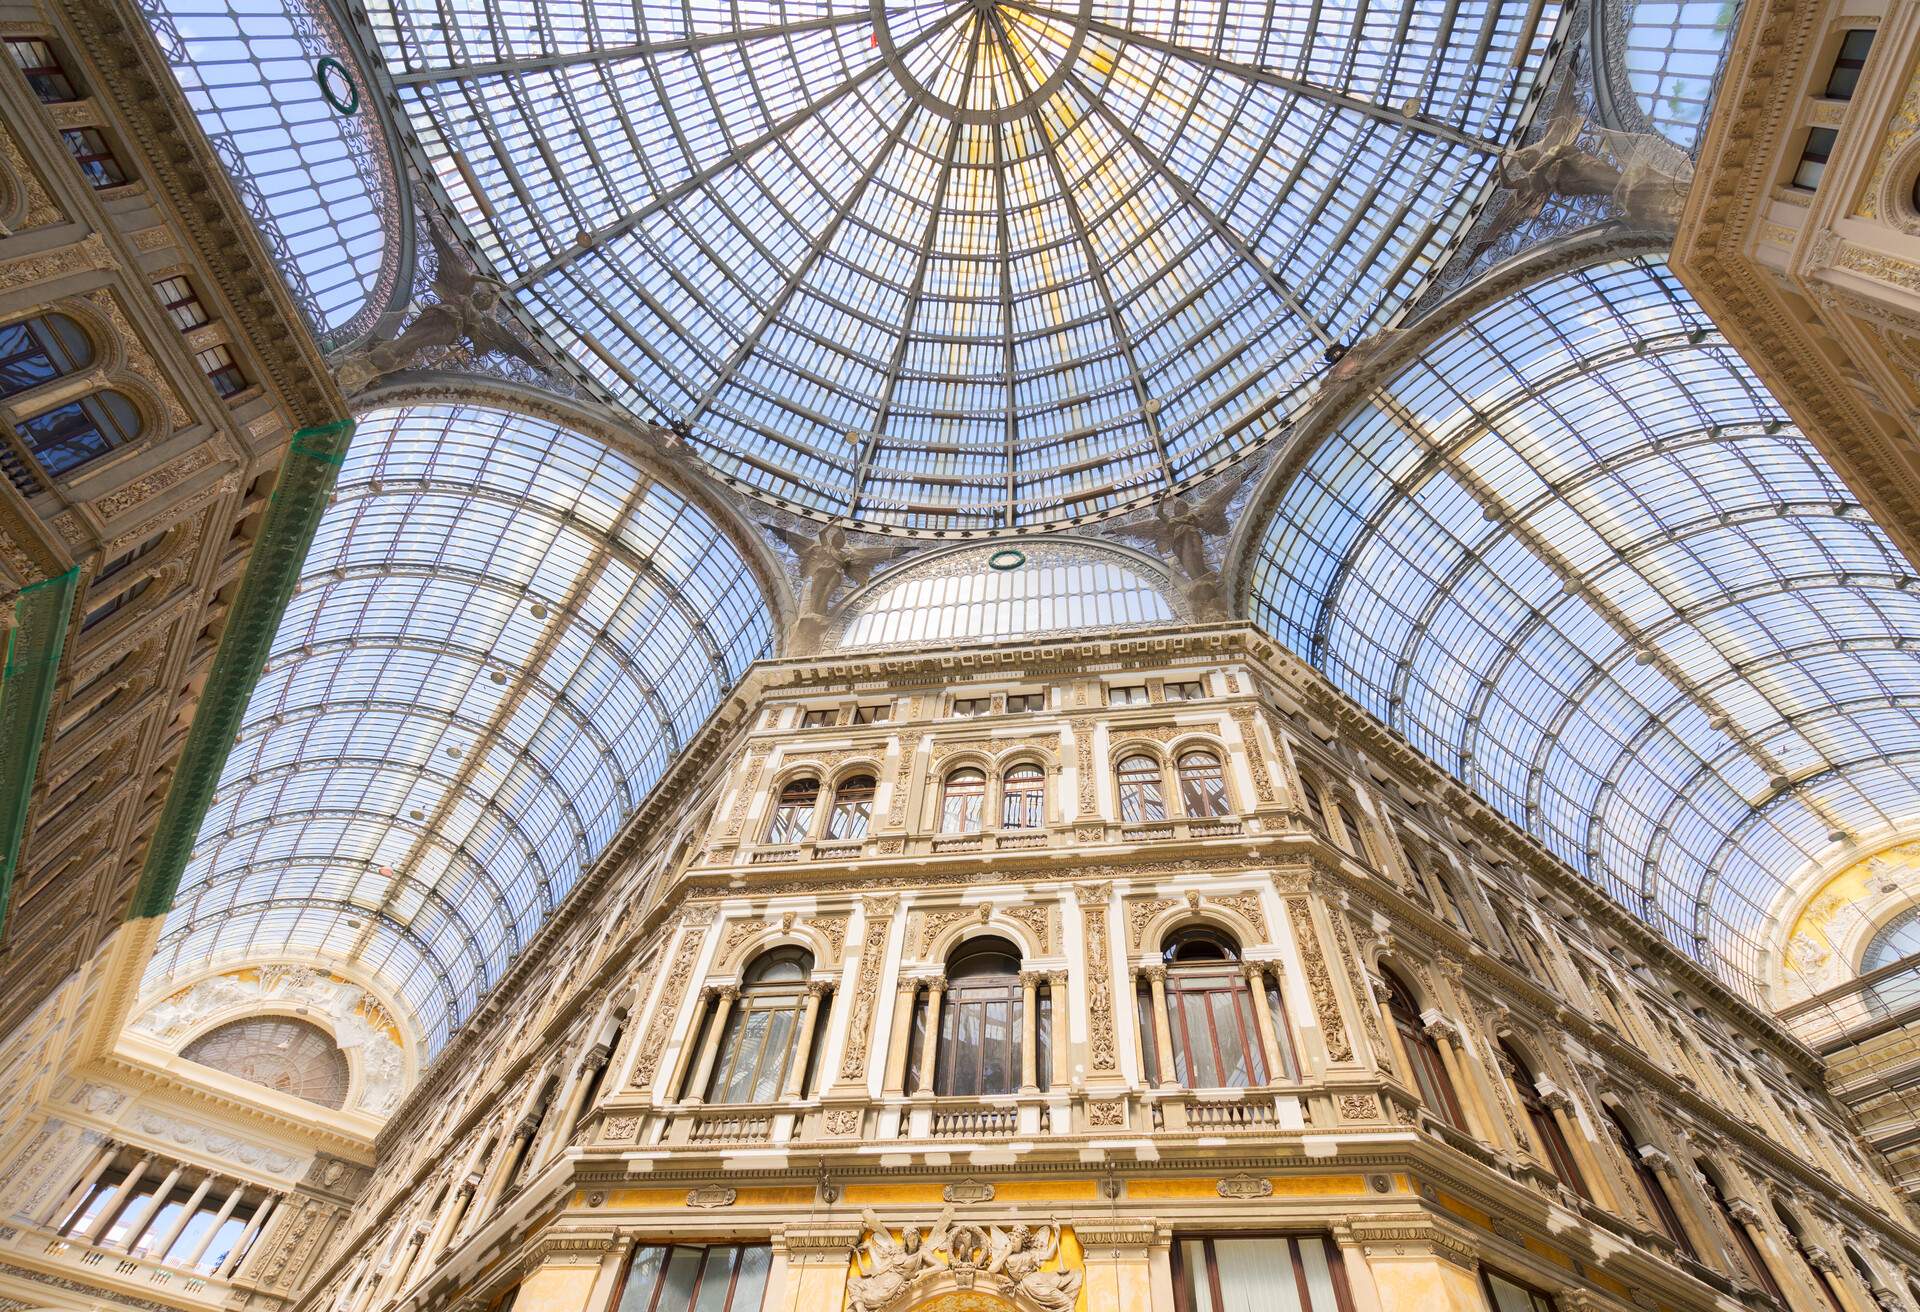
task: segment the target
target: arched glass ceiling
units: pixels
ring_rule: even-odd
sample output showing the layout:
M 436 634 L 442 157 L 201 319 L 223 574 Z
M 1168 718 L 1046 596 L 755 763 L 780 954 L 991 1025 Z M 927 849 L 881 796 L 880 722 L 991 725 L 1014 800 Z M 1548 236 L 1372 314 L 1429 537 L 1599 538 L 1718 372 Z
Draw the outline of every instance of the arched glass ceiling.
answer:
M 383 309 L 380 303 L 397 273 L 398 223 L 392 167 L 357 68 L 320 0 L 139 0 L 198 122 L 250 210 L 296 298 L 321 336 L 350 335 Z M 360 107 L 350 116 L 327 102 L 318 76 L 323 57 L 336 61 L 327 71 L 337 100 Z
M 1626 33 L 1624 63 L 1628 82 L 1639 110 L 1655 130 L 1688 151 L 1696 147 L 1705 127 L 1718 68 L 1733 34 L 1739 10 L 1738 0 L 1640 0 L 1632 5 Z
M 867 592 L 850 600 L 837 629 L 839 647 L 854 648 L 1020 638 L 1034 635 L 1176 622 L 1181 617 L 1167 599 L 1164 578 L 1126 552 L 1074 542 L 1021 540 L 1010 544 L 973 546 L 903 565 L 881 577 Z
M 1480 312 L 1402 371 L 1313 453 L 1267 524 L 1252 579 L 1252 616 L 1426 753 L 1672 940 L 1755 997 L 1763 921 L 1780 887 L 1836 848 L 1830 834 L 1861 834 L 1920 817 L 1920 591 L 1902 558 L 1662 263 L 1620 261 L 1557 277 Z
M 1327 343 L 1361 338 L 1407 302 L 1446 254 L 1539 83 L 1562 8 L 1551 0 L 1142 5 L 1096 0 L 776 0 L 703 8 L 654 0 L 572 0 L 480 10 L 465 0 L 369 0 L 370 17 L 425 158 L 488 257 L 568 353 L 642 418 L 681 429 L 719 472 L 751 490 L 877 525 L 980 529 L 1067 519 L 1148 498 L 1269 436 L 1322 369 Z
M 599 442 L 546 422 L 480 407 L 425 405 L 385 410 L 364 418 L 228 762 L 147 976 L 150 988 L 209 962 L 292 952 L 357 963 L 379 976 L 414 1012 L 430 1051 L 463 1019 L 754 659 L 770 651 L 771 613 L 738 549 L 703 513 Z

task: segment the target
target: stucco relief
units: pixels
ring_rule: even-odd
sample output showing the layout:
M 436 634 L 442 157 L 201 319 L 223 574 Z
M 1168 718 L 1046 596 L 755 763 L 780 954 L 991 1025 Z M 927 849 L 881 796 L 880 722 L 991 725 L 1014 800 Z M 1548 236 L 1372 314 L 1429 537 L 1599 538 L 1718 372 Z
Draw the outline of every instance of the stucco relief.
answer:
M 176 1051 L 216 1021 L 292 1008 L 326 1026 L 357 1069 L 357 1090 L 352 1106 L 375 1116 L 386 1116 L 398 1105 L 407 1085 L 407 1059 L 395 1025 L 383 1004 L 360 986 L 325 971 L 301 966 L 269 966 L 208 977 L 151 1005 L 128 1027 L 154 1038 Z

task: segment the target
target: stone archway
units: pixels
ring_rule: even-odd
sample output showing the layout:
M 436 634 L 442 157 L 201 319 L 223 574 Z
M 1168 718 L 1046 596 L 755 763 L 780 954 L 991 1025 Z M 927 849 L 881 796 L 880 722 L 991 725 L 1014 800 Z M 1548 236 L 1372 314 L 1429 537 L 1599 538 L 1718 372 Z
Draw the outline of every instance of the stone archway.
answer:
M 996 1293 L 974 1289 L 954 1289 L 928 1295 L 908 1307 L 907 1312 L 1021 1312 L 1021 1306 Z

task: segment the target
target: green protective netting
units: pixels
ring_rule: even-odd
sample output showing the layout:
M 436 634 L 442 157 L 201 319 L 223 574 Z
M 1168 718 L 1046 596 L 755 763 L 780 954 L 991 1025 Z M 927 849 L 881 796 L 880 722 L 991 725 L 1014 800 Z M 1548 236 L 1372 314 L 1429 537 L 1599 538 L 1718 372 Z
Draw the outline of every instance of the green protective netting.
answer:
M 5 928 L 41 751 L 77 585 L 80 567 L 23 588 L 14 601 L 14 624 L 8 636 L 4 674 L 0 683 L 0 932 Z
M 297 432 L 281 471 L 214 661 L 156 829 L 149 846 L 141 880 L 129 910 L 129 919 L 164 915 L 171 907 L 178 885 L 247 706 L 331 494 L 353 432 L 354 420 L 347 419 Z

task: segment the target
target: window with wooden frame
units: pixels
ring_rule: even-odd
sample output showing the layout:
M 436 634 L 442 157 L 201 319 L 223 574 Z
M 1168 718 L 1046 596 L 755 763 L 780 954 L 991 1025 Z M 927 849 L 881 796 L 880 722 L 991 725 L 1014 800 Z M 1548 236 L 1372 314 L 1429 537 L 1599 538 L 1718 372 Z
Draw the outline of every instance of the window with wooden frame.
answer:
M 1160 762 L 1157 758 L 1143 753 L 1134 753 L 1121 760 L 1117 768 L 1117 777 L 1120 820 L 1125 823 L 1157 822 L 1167 819 L 1164 781 Z
M 764 1301 L 772 1255 L 769 1245 L 715 1245 L 711 1246 L 640 1244 L 634 1248 L 619 1295 L 610 1312 L 758 1312 Z
M 1046 825 L 1046 789 L 1045 770 L 1039 765 L 1028 761 L 1009 766 L 1002 777 L 1001 824 L 1004 829 L 1041 829 Z
M 766 843 L 781 844 L 801 842 L 810 835 L 820 787 L 818 779 L 810 776 L 790 780 L 782 787 L 767 829 Z
M 1538 1290 L 1483 1267 L 1482 1280 L 1490 1312 L 1555 1312 L 1556 1306 L 1552 1297 Z
M 835 787 L 827 828 L 827 838 L 832 839 L 856 839 L 865 837 L 869 828 L 876 791 L 876 781 L 873 775 L 859 774 L 844 779 Z
M 205 326 L 211 319 L 186 276 L 172 276 L 154 284 L 155 293 L 173 325 L 183 333 Z
M 947 988 L 940 1016 L 940 1033 L 934 1083 L 935 1092 L 945 1097 L 1013 1094 L 1019 1084 L 1024 1020 L 1019 953 L 1012 944 L 995 936 L 970 940 L 955 951 L 946 966 Z
M 814 964 L 812 955 L 799 947 L 780 947 L 761 955 L 745 972 L 739 996 L 728 1011 L 726 1026 L 719 1043 L 719 1054 L 704 1097 L 709 1104 L 767 1104 L 779 1098 L 794 1061 L 806 1062 L 808 1054 L 795 1052 L 808 981 Z
M 126 173 L 114 154 L 104 135 L 96 128 L 72 128 L 61 131 L 62 141 L 91 186 L 96 189 L 104 189 L 124 185 L 128 180 Z
M 1216 753 L 1202 748 L 1183 752 L 1178 758 L 1176 770 L 1182 807 L 1186 816 L 1193 818 L 1214 818 L 1228 814 L 1230 806 L 1221 759 Z
M 962 767 L 949 773 L 943 782 L 941 800 L 940 831 L 944 833 L 976 833 L 983 825 L 986 791 L 986 775 L 982 770 L 972 767 Z
M 45 104 L 69 103 L 82 98 L 73 80 L 64 67 L 59 55 L 47 41 L 34 37 L 10 37 L 5 40 L 9 54 L 38 100 Z
M 1413 1069 L 1413 1078 L 1424 1103 L 1435 1116 L 1453 1128 L 1464 1132 L 1466 1125 L 1454 1087 L 1435 1041 L 1426 1031 L 1407 985 L 1390 969 L 1382 968 L 1382 978 L 1387 987 L 1389 1011 Z
M 1238 947 L 1225 936 L 1207 927 L 1188 927 L 1169 935 L 1161 950 L 1166 969 L 1167 1008 L 1177 1079 L 1184 1088 L 1199 1089 L 1259 1087 L 1268 1082 L 1254 1007 L 1258 1005 L 1243 972 Z
M 1631 1167 L 1637 1187 L 1662 1233 L 1685 1255 L 1697 1259 L 1697 1255 L 1663 1183 L 1640 1153 L 1637 1137 L 1614 1106 L 1602 1103 L 1600 1107 L 1600 1118 Z
M 1176 1236 L 1171 1255 L 1176 1312 L 1269 1312 L 1273 1309 L 1287 1309 L 1291 1312 L 1354 1312 L 1339 1248 L 1324 1235 L 1238 1235 Z
M 1539 1141 L 1548 1157 L 1547 1165 L 1561 1181 L 1585 1199 L 1591 1201 L 1591 1194 L 1557 1118 L 1547 1105 L 1537 1086 L 1537 1079 L 1529 1064 L 1512 1044 L 1503 1039 L 1498 1045 L 1502 1055 L 1510 1065 L 1512 1081 L 1517 1095 Z

